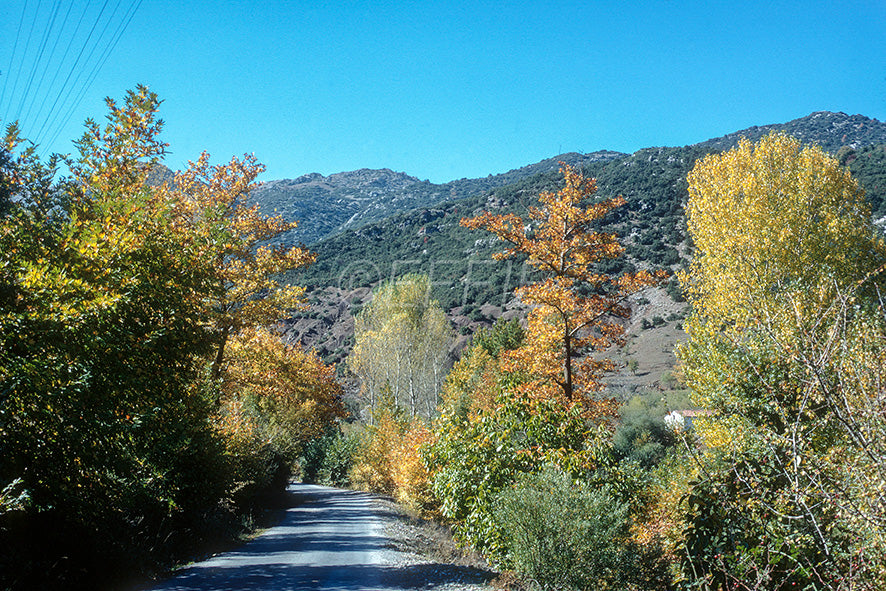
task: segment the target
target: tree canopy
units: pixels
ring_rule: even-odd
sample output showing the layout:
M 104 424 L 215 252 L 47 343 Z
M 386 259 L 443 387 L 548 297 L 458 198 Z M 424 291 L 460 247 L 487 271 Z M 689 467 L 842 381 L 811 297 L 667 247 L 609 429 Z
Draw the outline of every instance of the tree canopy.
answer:
M 546 275 L 545 279 L 517 289 L 515 294 L 532 307 L 524 345 L 512 353 L 514 365 L 540 378 L 527 387 L 543 395 L 587 402 L 600 385 L 598 380 L 601 373 L 612 368 L 611 362 L 588 356 L 577 367 L 573 359 L 586 350 L 599 351 L 620 342 L 623 329 L 617 320 L 631 314 L 624 302 L 629 295 L 662 279 L 664 275 L 641 271 L 614 277 L 601 272 L 596 264 L 619 256 L 624 252 L 615 234 L 597 231 L 594 226 L 613 209 L 626 203 L 622 197 L 593 201 L 597 183 L 566 164 L 561 169 L 565 185 L 556 192 L 544 191 L 539 196 L 540 207 L 530 207 L 528 221 L 515 214 L 494 214 L 486 212 L 476 217 L 462 220 L 462 225 L 472 229 L 485 228 L 512 246 L 495 257 L 501 259 L 527 254 L 529 263 Z
M 685 568 L 712 588 L 875 588 L 882 584 L 883 529 L 884 425 L 882 414 L 886 342 L 881 287 L 886 276 L 886 247 L 872 224 L 862 190 L 844 167 L 817 147 L 807 147 L 783 134 L 770 134 L 755 145 L 743 140 L 735 149 L 700 161 L 689 176 L 688 226 L 698 252 L 681 280 L 693 311 L 686 325 L 690 340 L 678 351 L 682 372 L 696 402 L 714 413 L 696 423 L 706 449 L 701 477 L 688 498 Z

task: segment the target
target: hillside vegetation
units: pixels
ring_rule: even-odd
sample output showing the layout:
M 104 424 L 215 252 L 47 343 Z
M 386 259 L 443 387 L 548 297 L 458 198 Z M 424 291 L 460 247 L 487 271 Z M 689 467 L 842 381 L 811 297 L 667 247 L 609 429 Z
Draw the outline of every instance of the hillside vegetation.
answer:
M 276 180 L 265 182 L 253 191 L 252 198 L 267 212 L 279 212 L 289 221 L 299 220 L 299 227 L 278 237 L 276 241 L 312 244 L 333 234 L 387 218 L 397 213 L 473 196 L 546 171 L 557 171 L 559 160 L 574 164 L 608 160 L 618 157 L 621 153 L 602 151 L 589 154 L 568 153 L 504 173 L 476 179 L 461 179 L 442 184 L 436 184 L 387 169 L 376 170 L 364 169 L 325 176 L 313 172 L 293 180 Z
M 327 237 L 311 246 L 318 255 L 317 265 L 287 275 L 285 281 L 308 287 L 315 308 L 288 320 L 291 338 L 315 347 L 330 362 L 342 361 L 352 343 L 352 317 L 366 300 L 371 286 L 407 273 L 426 273 L 434 284 L 434 295 L 459 331 L 468 335 L 504 314 L 507 319 L 518 314 L 512 290 L 532 276 L 521 258 L 506 262 L 494 261 L 491 256 L 502 247 L 493 238 L 460 227 L 459 219 L 483 210 L 524 215 L 541 191 L 556 189 L 561 179 L 551 159 L 520 171 L 543 169 L 538 173 L 464 199 L 449 200 L 394 215 L 386 219 Z M 821 112 L 784 124 L 755 127 L 686 147 L 645 148 L 627 156 L 606 152 L 607 157 L 578 162 L 586 175 L 597 178 L 599 199 L 623 195 L 628 203 L 610 213 L 604 224 L 622 238 L 628 257 L 599 263 L 605 272 L 629 272 L 639 268 L 680 270 L 689 260 L 692 246 L 687 239 L 683 209 L 688 197 L 686 176 L 699 159 L 735 145 L 739 138 L 758 139 L 769 130 L 782 130 L 816 142 L 831 150 L 850 170 L 865 189 L 875 220 L 886 216 L 886 124 L 860 116 Z M 666 370 L 673 338 L 681 338 L 680 330 L 672 330 L 684 308 L 675 281 L 662 290 L 671 300 L 648 296 L 656 305 L 638 304 L 631 334 L 642 340 L 636 344 L 657 358 L 649 362 L 660 369 L 646 376 L 654 382 Z M 642 334 L 642 323 L 652 324 L 657 316 L 658 328 L 669 322 L 671 330 Z M 637 382 L 636 374 L 623 375 L 625 383 Z
M 735 148 L 697 160 L 687 177 L 686 229 L 696 249 L 679 279 L 692 310 L 685 322 L 688 340 L 676 348 L 691 405 L 656 390 L 621 404 L 617 390 L 599 386 L 615 362 L 605 354 L 626 340 L 623 320 L 631 315 L 630 301 L 663 276 L 646 272 L 600 272 L 600 263 L 622 255 L 618 237 L 595 227 L 623 198 L 600 200 L 592 180 L 565 166 L 560 189 L 541 193 L 527 216 L 483 210 L 459 223 L 497 235 L 510 257 L 526 254 L 530 265 L 547 271 L 516 291 L 531 305 L 526 323 L 500 322 L 478 333 L 444 380 L 438 416 L 429 421 L 394 397 L 374 396 L 368 423 L 349 427 L 320 447 L 319 475 L 325 481 L 385 492 L 425 513 L 445 518 L 463 542 L 540 589 L 706 590 L 879 590 L 886 581 L 883 489 L 886 423 L 883 419 L 886 328 L 882 288 L 886 271 L 886 244 L 856 179 L 832 156 L 782 133 L 770 133 L 754 144 L 744 139 Z M 396 349 L 410 350 L 410 330 L 358 332 L 356 345 L 362 365 L 412 365 Z M 427 296 L 428 277 L 413 274 L 398 283 L 386 283 L 379 293 L 387 307 L 391 285 L 417 297 L 392 307 L 391 318 L 437 304 Z M 362 347 L 381 336 L 391 353 L 373 361 Z M 365 375 L 362 390 L 383 393 L 388 382 Z M 357 320 L 377 315 L 364 308 Z

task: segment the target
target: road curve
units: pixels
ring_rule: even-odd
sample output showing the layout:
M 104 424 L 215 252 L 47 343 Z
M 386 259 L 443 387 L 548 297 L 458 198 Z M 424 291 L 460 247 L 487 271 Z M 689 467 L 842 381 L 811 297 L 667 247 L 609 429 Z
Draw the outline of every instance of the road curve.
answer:
M 298 498 L 295 505 L 287 510 L 281 522 L 238 549 L 218 555 L 180 570 L 171 578 L 151 588 L 152 591 L 273 591 L 306 590 L 340 591 L 359 590 L 365 591 L 402 589 L 385 565 L 387 549 L 381 518 L 372 510 L 370 494 L 305 484 L 292 484 L 288 490 Z

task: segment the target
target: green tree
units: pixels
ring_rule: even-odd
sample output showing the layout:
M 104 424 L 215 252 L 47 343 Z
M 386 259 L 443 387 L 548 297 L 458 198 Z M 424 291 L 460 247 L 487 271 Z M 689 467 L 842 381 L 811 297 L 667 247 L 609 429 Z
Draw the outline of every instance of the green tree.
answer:
M 558 399 L 533 397 L 519 392 L 519 385 L 529 379 L 525 374 L 504 368 L 507 353 L 521 346 L 524 336 L 517 323 L 499 321 L 488 331 L 481 331 L 446 378 L 440 416 L 434 424 L 434 441 L 424 449 L 424 457 L 431 473 L 431 483 L 435 496 L 439 499 L 443 516 L 452 521 L 457 535 L 476 549 L 498 561 L 506 560 L 509 549 L 495 515 L 495 500 L 501 491 L 508 488 L 522 475 L 535 473 L 546 464 L 553 464 L 573 473 L 586 473 L 595 462 L 591 450 L 596 436 L 585 419 L 580 406 L 564 406 Z
M 41 522 L 57 525 L 61 540 L 74 544 L 75 555 L 104 552 L 109 561 L 131 565 L 150 555 L 155 537 L 166 535 L 215 503 L 227 487 L 220 447 L 207 422 L 208 411 L 199 388 L 202 361 L 212 342 L 204 328 L 209 316 L 201 299 L 209 294 L 204 280 L 210 270 L 198 251 L 179 241 L 166 206 L 140 182 L 164 149 L 155 136 L 161 125 L 154 117 L 158 99 L 144 87 L 129 93 L 122 107 L 109 99 L 109 120 L 103 131 L 90 122 L 88 132 L 95 141 L 81 141 L 81 159 L 72 166 L 74 179 L 54 182 L 56 159 L 44 166 L 30 149 L 15 152 L 20 144 L 14 128 L 6 138 L 8 153 L 17 155 L 3 182 L 16 200 L 11 213 L 0 222 L 0 269 L 13 290 L 0 304 L 0 483 L 20 482 L 27 495 L 31 527 Z M 46 544 L 29 548 L 26 542 L 17 546 L 22 553 L 33 552 L 28 561 L 9 555 L 16 569 L 52 577 L 51 564 L 65 568 Z M 13 527 L 5 535 L 21 534 Z
M 151 188 L 145 180 L 164 153 L 156 94 L 140 86 L 119 103 L 107 98 L 108 123 L 87 122 L 76 160 L 65 159 L 73 175 L 56 180 L 60 158 L 43 163 L 10 126 L 0 157 L 0 195 L 5 211 L 0 220 L 0 504 L 0 586 L 102 586 L 107 569 L 80 568 L 101 556 L 117 575 L 152 568 L 154 561 L 182 550 L 224 510 L 219 502 L 234 495 L 235 479 L 259 482 L 274 462 L 265 442 L 238 450 L 234 438 L 286 433 L 294 447 L 341 412 L 330 370 L 310 356 L 302 356 L 266 334 L 249 340 L 256 327 L 278 320 L 283 310 L 301 302 L 301 288 L 279 289 L 270 275 L 313 259 L 304 248 L 282 250 L 259 244 L 289 226 L 278 217 L 266 218 L 245 199 L 261 166 L 251 157 L 211 167 L 205 154 L 171 185 Z M 263 429 L 232 431 L 220 424 L 222 395 L 254 401 Z M 225 343 L 236 336 L 236 364 L 223 374 Z M 58 531 L 58 545 L 49 545 L 35 532 Z M 298 380 L 281 390 L 268 385 L 276 379 Z M 74 572 L 97 580 L 67 580 Z
M 389 392 L 395 403 L 415 416 L 419 415 L 429 419 L 435 415 L 449 357 L 449 347 L 453 333 L 448 320 L 436 301 L 431 299 L 431 285 L 427 276 L 410 274 L 395 281 L 382 284 L 373 294 L 373 298 L 362 310 L 355 320 L 355 347 L 348 359 L 349 366 L 360 378 L 370 406 L 370 411 L 374 411 L 383 392 Z

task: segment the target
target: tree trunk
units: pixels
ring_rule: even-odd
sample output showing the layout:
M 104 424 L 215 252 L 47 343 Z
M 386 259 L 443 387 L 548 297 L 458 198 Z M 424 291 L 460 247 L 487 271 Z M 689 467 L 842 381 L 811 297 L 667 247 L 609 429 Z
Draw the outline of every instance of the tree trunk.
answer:
M 226 342 L 230 333 L 231 327 L 227 325 L 222 329 L 220 341 L 216 355 L 216 356 L 211 366 L 211 377 L 213 382 L 217 382 L 220 377 L 222 365 L 224 357 Z
M 565 396 L 570 403 L 573 398 L 573 381 L 571 361 L 572 353 L 571 338 L 568 321 L 564 319 L 565 328 L 564 341 L 565 349 L 564 372 L 564 376 L 565 382 L 563 386 Z

